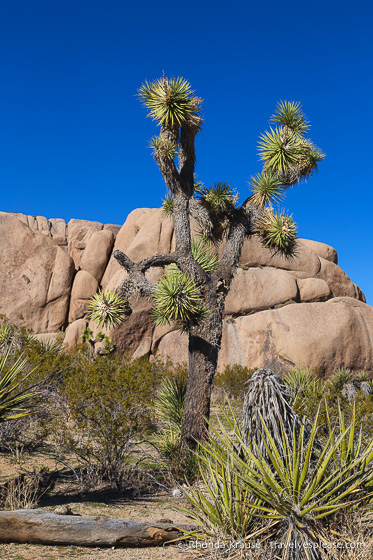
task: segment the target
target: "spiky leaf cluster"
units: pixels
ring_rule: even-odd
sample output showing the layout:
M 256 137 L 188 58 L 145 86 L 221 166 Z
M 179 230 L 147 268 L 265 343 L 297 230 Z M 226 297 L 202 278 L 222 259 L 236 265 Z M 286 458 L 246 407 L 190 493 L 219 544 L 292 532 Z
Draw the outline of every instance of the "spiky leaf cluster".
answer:
M 128 313 L 129 309 L 128 303 L 116 292 L 105 289 L 97 293 L 91 298 L 89 302 L 87 315 L 89 319 L 96 323 L 99 326 L 109 329 L 118 325 L 123 321 Z
M 211 242 L 210 242 L 202 237 L 193 240 L 191 246 L 193 256 L 196 261 L 207 274 L 213 274 L 217 270 L 219 263 L 218 257 L 214 251 Z
M 307 132 L 309 128 L 309 124 L 302 111 L 299 103 L 285 101 L 278 104 L 277 111 L 271 118 L 271 121 L 279 125 L 275 129 L 271 128 L 260 136 L 259 149 L 259 157 L 264 163 L 264 170 L 278 174 L 280 179 L 284 185 L 293 185 L 302 178 L 306 178 L 312 174 L 317 169 L 317 165 L 325 156 L 320 149 L 315 146 L 311 141 L 304 136 Z
M 288 127 L 295 132 L 299 134 L 303 135 L 307 133 L 310 127 L 309 122 L 306 118 L 301 108 L 301 104 L 299 102 L 289 101 L 280 101 L 277 106 L 276 113 L 271 117 L 271 121 L 277 124 Z
M 197 191 L 195 186 L 195 191 L 203 204 L 211 213 L 218 213 L 227 210 L 230 206 L 234 206 L 237 199 L 237 193 L 230 183 L 224 182 L 219 182 L 209 187 L 204 187 L 201 183 Z
M 173 196 L 170 192 L 168 193 L 167 193 L 165 198 L 162 202 L 162 209 L 163 213 L 167 216 L 171 216 L 173 211 L 174 202 L 173 201 Z
M 267 172 L 263 171 L 263 172 L 252 177 L 249 184 L 252 190 L 251 203 L 256 206 L 260 207 L 264 207 L 269 204 L 272 205 L 277 205 L 283 200 L 283 192 L 282 183 L 279 178 L 278 174 L 268 171 Z
M 177 145 L 173 142 L 165 137 L 159 136 L 154 136 L 149 143 L 149 147 L 152 149 L 154 158 L 157 160 L 162 159 L 166 159 L 170 161 L 174 159 L 177 149 Z
M 291 216 L 286 215 L 283 211 L 277 212 L 270 208 L 264 208 L 254 226 L 256 233 L 260 235 L 262 241 L 265 246 L 287 257 L 292 258 L 296 256 L 296 237 L 297 227 Z
M 19 418 L 28 415 L 30 411 L 32 400 L 37 394 L 21 388 L 21 384 L 25 381 L 30 373 L 27 361 L 22 355 L 17 360 L 12 362 L 11 357 L 11 346 L 0 359 L 0 423 L 7 420 Z
M 255 441 L 247 442 L 241 433 L 231 408 L 229 416 L 222 408 L 217 427 L 209 425 L 212 434 L 209 440 L 201 444 L 199 453 L 201 473 L 205 491 L 188 489 L 186 496 L 189 502 L 193 504 L 192 517 L 200 527 L 199 531 L 191 531 L 190 536 L 205 538 L 220 530 L 219 537 L 228 539 L 238 534 L 245 542 L 260 536 L 261 542 L 276 540 L 284 546 L 280 556 L 282 560 L 321 560 L 326 557 L 320 552 L 323 547 L 332 548 L 333 541 L 318 521 L 333 516 L 340 511 L 354 508 L 370 499 L 372 494 L 370 485 L 373 477 L 373 440 L 363 450 L 362 437 L 357 435 L 355 410 L 350 427 L 346 426 L 343 416 L 333 425 L 329 421 L 327 438 L 321 449 L 318 439 L 320 408 L 312 425 L 308 429 L 303 422 L 294 430 L 291 440 L 286 433 L 286 423 L 283 417 L 278 417 L 278 431 L 282 449 L 278 445 L 278 438 L 273 437 L 270 423 L 259 413 L 258 418 L 263 452 Z M 243 497 L 246 515 L 237 519 L 238 507 Z M 273 553 L 267 558 L 273 558 Z
M 153 293 L 153 320 L 156 325 L 167 325 L 177 321 L 181 326 L 182 331 L 188 324 L 201 316 L 201 311 L 204 307 L 202 302 L 200 290 L 197 284 L 194 283 L 192 279 L 178 270 L 171 269 L 167 274 L 163 276 L 156 286 Z
M 149 111 L 149 115 L 161 125 L 172 128 L 186 123 L 192 126 L 199 127 L 201 123 L 200 111 L 201 107 L 201 100 L 195 96 L 188 81 L 180 77 L 176 77 L 167 78 L 165 76 L 152 82 L 145 81 L 138 91 L 138 96 L 145 106 Z
M 202 183 L 198 183 L 195 187 L 194 191 L 196 199 L 204 210 L 209 214 L 209 225 L 207 229 L 202 222 L 201 229 L 205 238 L 215 243 L 221 240 L 228 231 L 231 221 L 232 213 L 237 205 L 238 195 L 237 191 L 232 187 L 230 183 L 224 182 L 220 182 L 206 188 Z

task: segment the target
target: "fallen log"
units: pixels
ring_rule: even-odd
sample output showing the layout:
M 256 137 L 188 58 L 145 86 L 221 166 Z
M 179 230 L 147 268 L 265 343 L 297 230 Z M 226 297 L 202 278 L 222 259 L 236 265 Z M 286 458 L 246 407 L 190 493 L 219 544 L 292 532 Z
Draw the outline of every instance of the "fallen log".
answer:
M 135 547 L 158 546 L 173 540 L 178 539 L 182 536 L 182 529 L 189 531 L 190 527 L 181 525 L 177 526 L 165 523 L 151 523 L 130 521 L 103 517 L 86 517 L 67 515 L 58 515 L 45 511 L 36 509 L 32 510 L 0 511 L 0 543 L 29 543 L 55 545 L 70 545 L 96 547 Z

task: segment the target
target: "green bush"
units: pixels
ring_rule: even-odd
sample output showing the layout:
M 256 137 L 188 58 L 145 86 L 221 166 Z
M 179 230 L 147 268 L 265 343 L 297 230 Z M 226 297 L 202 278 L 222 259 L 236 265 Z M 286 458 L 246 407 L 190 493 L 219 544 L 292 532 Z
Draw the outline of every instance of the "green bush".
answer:
M 229 398 L 242 399 L 245 391 L 245 384 L 256 370 L 252 369 L 236 364 L 232 366 L 230 365 L 226 366 L 223 372 L 218 374 L 215 379 L 215 386 L 226 392 Z
M 143 436 L 154 427 L 154 417 L 152 403 L 157 389 L 166 372 L 165 366 L 158 362 L 150 362 L 144 359 L 132 361 L 109 355 L 90 359 L 85 355 L 80 364 L 65 377 L 64 395 L 66 399 L 66 409 L 69 416 L 68 423 L 71 427 L 66 427 L 66 419 L 62 424 L 56 420 L 54 438 L 59 441 L 65 454 L 75 457 L 89 484 L 96 484 L 99 480 L 106 481 L 120 490 L 126 466 L 130 460 L 135 439 Z

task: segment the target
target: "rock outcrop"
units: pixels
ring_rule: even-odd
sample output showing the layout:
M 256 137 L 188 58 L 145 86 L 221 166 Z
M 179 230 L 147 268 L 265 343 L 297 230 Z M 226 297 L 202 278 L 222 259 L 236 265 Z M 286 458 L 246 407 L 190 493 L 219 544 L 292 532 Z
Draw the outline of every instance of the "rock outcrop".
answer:
M 328 373 L 339 367 L 347 367 L 353 370 L 373 370 L 373 308 L 365 303 L 364 294 L 339 267 L 336 249 L 318 241 L 299 239 L 297 259 L 289 260 L 278 255 L 274 256 L 253 236 L 244 243 L 239 266 L 226 302 L 222 347 L 219 358 L 219 368 L 236 363 L 250 367 L 269 367 L 278 371 L 296 365 L 312 366 Z M 0 246 L 3 257 L 0 267 L 0 281 L 2 289 L 0 312 L 17 324 L 21 324 L 39 333 L 50 333 L 66 329 L 66 344 L 70 348 L 79 342 L 82 330 L 87 326 L 86 311 L 89 298 L 101 287 L 117 288 L 126 273 L 111 256 L 113 250 L 118 249 L 126 253 L 132 260 L 137 261 L 154 254 L 168 252 L 174 248 L 173 223 L 158 209 L 142 208 L 132 211 L 123 226 L 73 219 L 66 224 L 64 220 L 5 213 L 0 214 Z M 151 322 L 149 301 L 133 302 L 133 314 L 120 328 L 109 333 L 120 351 L 130 353 L 135 357 L 153 355 L 178 362 L 187 361 L 187 339 L 170 327 L 154 327 Z M 148 272 L 150 281 L 156 281 L 162 273 L 159 268 Z

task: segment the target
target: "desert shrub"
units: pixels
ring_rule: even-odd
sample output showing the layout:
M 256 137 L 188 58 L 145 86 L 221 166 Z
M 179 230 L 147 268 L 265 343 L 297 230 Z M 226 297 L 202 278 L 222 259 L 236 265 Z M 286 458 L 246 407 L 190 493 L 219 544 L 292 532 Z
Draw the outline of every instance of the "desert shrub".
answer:
M 263 434 L 266 433 L 266 455 L 262 454 L 257 446 L 248 445 L 242 437 L 239 421 L 232 416 L 225 415 L 225 422 L 220 421 L 217 430 L 210 425 L 211 437 L 202 447 L 205 453 L 200 455 L 201 473 L 205 483 L 204 487 L 196 489 L 189 488 L 187 496 L 194 509 L 187 512 L 201 528 L 192 535 L 206 539 L 217 538 L 229 548 L 232 537 L 248 544 L 260 536 L 262 545 L 270 540 L 282 544 L 281 556 L 283 560 L 294 558 L 316 560 L 323 558 L 323 543 L 330 543 L 331 538 L 327 531 L 327 523 L 335 517 L 339 511 L 355 508 L 371 497 L 369 483 L 372 479 L 373 441 L 365 448 L 359 436 L 356 440 L 355 418 L 347 429 L 342 411 L 337 422 L 328 424 L 328 437 L 323 440 L 321 450 L 317 440 L 319 421 L 317 414 L 307 439 L 304 425 L 294 433 L 292 444 L 286 436 L 285 428 L 282 429 L 284 454 L 280 452 L 266 425 L 262 422 Z M 327 409 L 325 414 L 330 417 Z
M 45 494 L 52 485 L 52 481 L 50 476 L 43 473 L 37 473 L 24 473 L 9 481 L 0 488 L 0 504 L 3 509 L 7 510 L 30 509 L 36 508 L 42 495 Z
M 119 357 L 108 355 L 90 359 L 85 356 L 80 364 L 67 375 L 63 391 L 66 401 L 65 415 L 63 419 L 55 418 L 53 425 L 53 444 L 57 447 L 60 455 L 75 457 L 81 472 L 89 485 L 94 485 L 101 481 L 108 482 L 120 491 L 126 466 L 129 464 L 135 439 L 145 435 L 154 425 L 154 416 L 152 404 L 156 391 L 166 371 L 162 363 L 143 360 L 130 361 Z
M 224 371 L 218 374 L 215 379 L 215 386 L 224 391 L 228 394 L 229 398 L 242 399 L 245 391 L 245 384 L 251 377 L 255 370 L 256 369 L 248 369 L 247 367 L 235 364 L 233 366 L 229 365 L 225 367 Z

